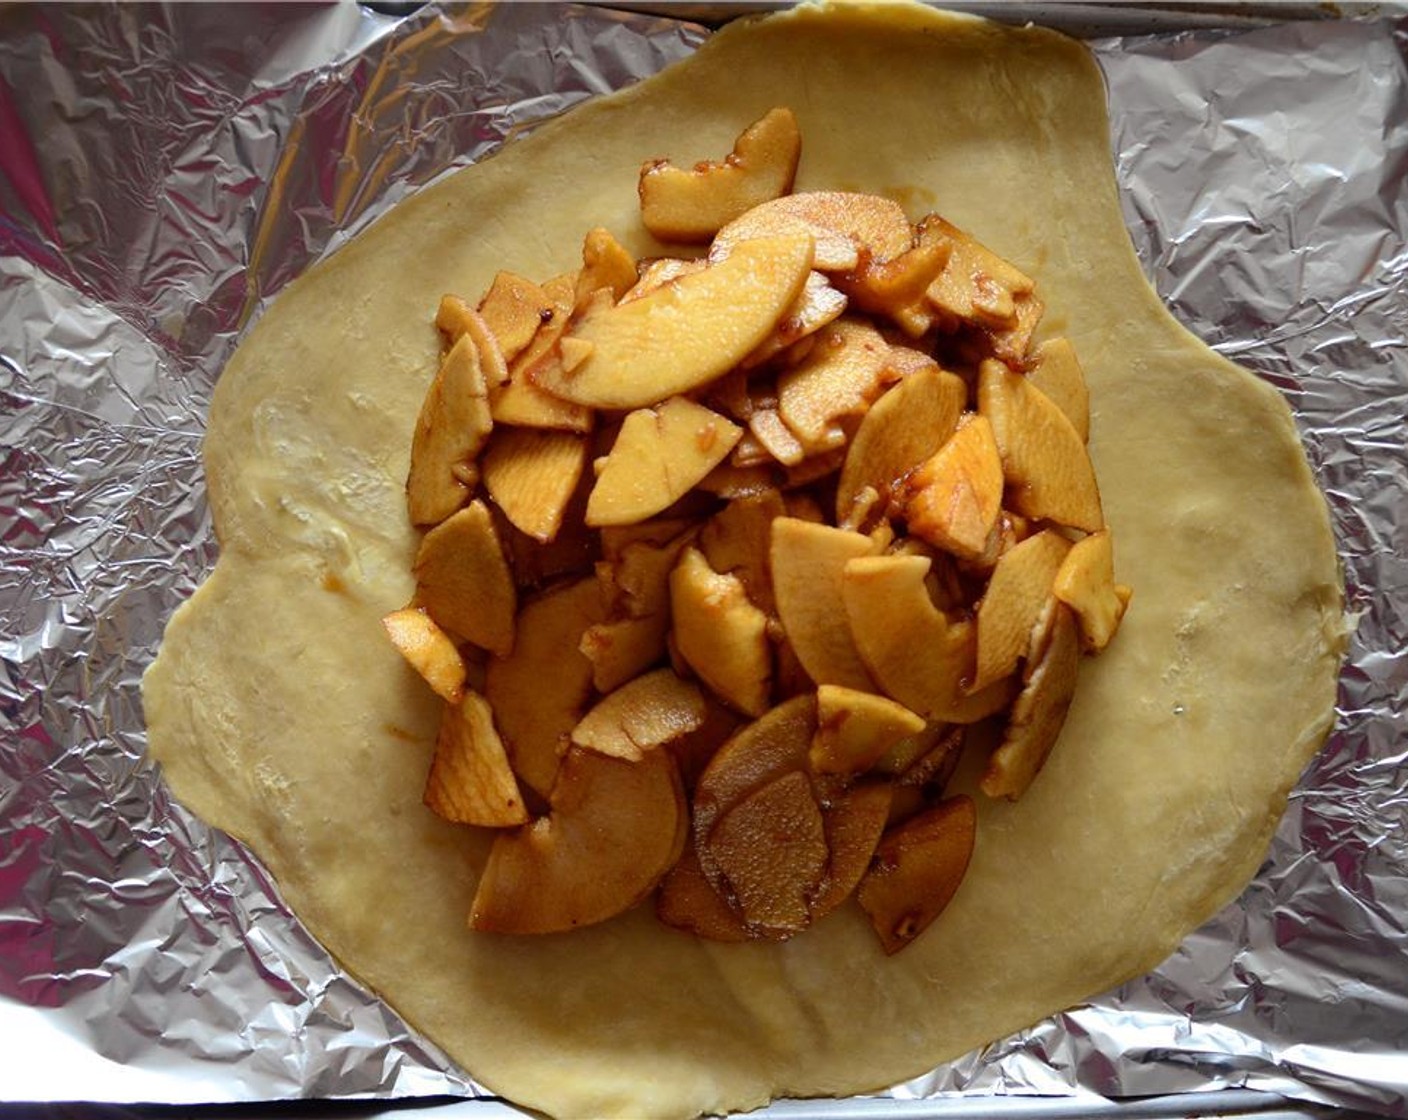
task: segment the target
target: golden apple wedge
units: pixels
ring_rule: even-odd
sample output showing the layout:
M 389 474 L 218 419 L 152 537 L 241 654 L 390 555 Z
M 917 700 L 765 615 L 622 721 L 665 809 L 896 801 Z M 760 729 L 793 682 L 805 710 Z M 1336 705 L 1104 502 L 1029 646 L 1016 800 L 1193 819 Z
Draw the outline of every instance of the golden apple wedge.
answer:
M 569 373 L 551 368 L 535 376 L 539 388 L 586 406 L 616 409 L 642 408 L 700 387 L 730 370 L 769 335 L 800 294 L 811 269 L 812 239 L 806 232 L 744 242 L 724 261 L 664 284 L 643 297 L 585 314 L 569 333 L 592 344 L 591 356 Z
M 1038 637 L 1024 673 L 1022 690 L 1013 704 L 1001 744 L 993 751 L 979 786 L 988 797 L 1016 800 L 1024 793 L 1046 762 L 1059 737 L 1075 691 L 1081 654 L 1078 627 L 1072 610 L 1053 596 L 1048 602 L 1044 620 L 1038 623 Z
M 467 335 L 460 338 L 443 359 L 421 407 L 412 438 L 410 465 L 406 486 L 409 514 L 416 525 L 434 525 L 458 509 L 471 495 L 479 475 L 475 460 L 494 426 L 489 404 L 489 390 L 475 342 Z
M 899 703 L 882 696 L 834 685 L 824 684 L 817 688 L 818 725 L 809 754 L 811 768 L 815 773 L 848 776 L 860 774 L 873 766 L 900 742 L 923 731 L 926 725 L 925 720 Z
M 1073 424 L 1041 390 L 1000 361 L 989 359 L 980 365 L 977 396 L 980 413 L 990 419 L 1001 456 L 1008 492 L 1009 508 L 1026 517 L 1049 520 L 1089 532 L 1096 532 L 1105 525 L 1094 470 L 1084 443 Z
M 499 656 L 505 656 L 512 650 L 517 596 L 513 578 L 487 506 L 477 499 L 429 531 L 422 540 L 412 569 L 416 579 L 416 600 L 442 628 Z
M 887 383 L 889 346 L 874 327 L 862 321 L 843 318 L 825 327 L 816 336 L 817 344 L 801 364 L 783 373 L 778 380 L 778 414 L 808 451 L 826 450 L 839 445 L 846 438 L 839 421 L 864 414 Z
M 790 192 L 800 156 L 801 136 L 794 113 L 788 108 L 774 108 L 747 128 L 737 139 L 731 153 L 721 162 L 703 162 L 690 169 L 678 168 L 665 159 L 648 162 L 642 169 L 638 186 L 642 222 L 655 237 L 668 242 L 706 242 L 724 225 L 759 204 Z
M 1036 346 L 1032 353 L 1033 364 L 1027 374 L 1030 383 L 1047 395 L 1070 421 L 1083 442 L 1089 439 L 1089 395 L 1083 372 L 1073 346 L 1067 338 L 1050 338 Z
M 1052 592 L 1057 573 L 1071 548 L 1070 542 L 1053 530 L 1045 530 L 1016 544 L 998 560 L 977 611 L 977 662 L 971 689 L 978 690 L 1014 672 L 1020 659 L 1028 650 L 1031 632 Z
M 435 749 L 423 797 L 425 805 L 442 818 L 452 822 L 489 827 L 508 827 L 526 823 L 529 817 L 503 745 L 493 723 L 493 714 L 484 696 L 467 689 L 460 704 L 447 704 L 443 710 Z
M 586 465 L 588 447 L 586 437 L 575 433 L 504 426 L 498 430 L 484 453 L 482 467 L 484 485 L 496 504 L 515 527 L 540 542 L 552 541 L 562 525 L 564 514 Z
M 630 761 L 638 761 L 645 752 L 676 740 L 703 725 L 707 705 L 697 686 L 680 678 L 668 667 L 635 677 L 603 697 L 571 731 L 571 741 L 578 746 Z
M 551 812 L 546 817 L 496 836 L 476 891 L 469 920 L 471 929 L 503 933 L 528 934 L 559 932 L 602 922 L 635 906 L 648 895 L 678 858 L 686 836 L 688 814 L 677 766 L 667 751 L 651 751 L 634 763 L 578 748 L 567 753 L 551 796 Z
M 849 561 L 870 556 L 879 550 L 876 542 L 866 535 L 794 518 L 781 516 L 772 522 L 770 555 L 773 587 L 779 618 L 802 665 L 816 683 L 841 685 L 863 691 L 875 691 L 875 686 L 848 627 L 839 624 L 846 616 L 842 595 L 842 576 Z
M 828 798 L 822 812 L 823 824 L 828 851 L 828 863 L 822 882 L 810 904 L 811 919 L 815 921 L 836 909 L 850 896 L 870 866 L 873 855 L 887 825 L 894 798 L 894 786 L 888 781 L 863 780 Z
M 688 666 L 720 699 L 744 714 L 759 716 L 767 709 L 771 695 L 772 659 L 767 635 L 768 617 L 750 602 L 741 581 L 736 576 L 714 572 L 698 548 L 686 547 L 670 576 L 670 604 L 675 650 Z
M 545 798 L 551 793 L 560 761 L 572 731 L 583 715 L 592 690 L 592 665 L 578 650 L 586 628 L 602 620 L 601 594 L 595 578 L 589 577 L 552 589 L 524 603 L 518 614 L 514 647 L 508 658 L 491 658 L 486 666 L 484 693 L 491 706 L 514 769 L 520 780 Z
M 743 430 L 724 417 L 687 398 L 675 396 L 652 408 L 637 409 L 628 414 L 598 476 L 587 504 L 586 523 L 593 527 L 629 524 L 647 519 L 672 505 L 726 458 L 741 436 Z
M 429 684 L 436 694 L 452 704 L 457 704 L 462 699 L 467 675 L 467 667 L 453 640 L 434 622 L 422 607 L 406 607 L 383 616 L 382 624 L 390 640 L 412 668 Z
M 1004 485 L 1003 466 L 990 422 L 984 416 L 968 413 L 961 418 L 954 434 L 929 458 L 919 465 L 905 480 L 902 487 L 904 515 L 911 533 L 963 560 L 973 561 L 983 558 L 1000 514 Z
M 716 891 L 704 874 L 691 838 L 686 843 L 683 854 L 661 882 L 656 898 L 656 916 L 663 924 L 708 940 L 727 942 L 743 942 L 755 937 L 724 898 Z
M 856 269 L 863 253 L 871 260 L 882 261 L 901 254 L 911 246 L 913 232 L 903 209 L 897 202 L 878 196 L 848 192 L 826 191 L 789 194 L 754 207 L 718 232 L 708 253 L 711 261 L 721 261 L 738 252 L 741 246 L 753 239 L 803 233 L 815 239 L 815 268 L 826 273 Z
M 962 795 L 944 801 L 887 832 L 878 844 L 873 864 L 857 887 L 857 901 L 869 918 L 888 956 L 901 950 L 927 929 L 949 904 L 966 874 L 976 835 L 976 809 L 971 799 Z
M 1053 581 L 1054 594 L 1076 613 L 1083 651 L 1094 654 L 1104 649 L 1118 629 L 1132 594 L 1131 588 L 1114 581 L 1112 536 L 1107 529 L 1086 537 L 1075 544 L 1065 556 Z
M 974 673 L 975 635 L 971 620 L 951 621 L 932 604 L 925 582 L 931 563 L 927 556 L 895 555 L 861 557 L 848 562 L 842 572 L 842 600 L 851 636 L 864 663 L 884 693 L 929 721 L 972 723 L 1003 708 L 1013 693 L 1006 681 L 969 696 L 965 688 Z
M 934 367 L 922 367 L 887 390 L 866 412 L 848 447 L 837 487 L 836 520 L 844 522 L 862 489 L 872 487 L 883 500 L 888 500 L 894 483 L 936 452 L 954 432 L 966 402 L 966 387 L 960 377 Z

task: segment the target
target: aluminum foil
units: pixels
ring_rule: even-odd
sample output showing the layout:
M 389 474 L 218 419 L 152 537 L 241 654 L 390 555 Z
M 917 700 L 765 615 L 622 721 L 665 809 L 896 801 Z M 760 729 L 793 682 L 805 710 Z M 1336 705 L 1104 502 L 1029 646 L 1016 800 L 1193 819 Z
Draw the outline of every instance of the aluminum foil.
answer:
M 188 5 L 171 7 L 7 7 L 0 18 L 0 939 L 0 1100 L 185 1101 L 484 1093 L 341 970 L 300 927 L 255 859 L 175 806 L 143 758 L 138 683 L 168 616 L 215 562 L 198 452 L 210 388 L 238 338 L 283 284 L 419 186 L 588 96 L 622 87 L 689 53 L 707 32 L 671 18 L 542 5 L 419 11 L 404 19 L 358 7 Z M 1377 18 L 1093 40 L 1109 86 L 1114 150 L 1129 229 L 1154 285 L 1193 332 L 1275 383 L 1290 399 L 1333 511 L 1356 631 L 1341 685 L 1339 729 L 1304 776 L 1257 880 L 1154 973 L 893 1090 L 895 1098 L 1031 1094 L 1118 1097 L 1244 1087 L 1408 1117 L 1408 665 L 1408 461 L 1402 425 L 1408 401 L 1408 23 Z

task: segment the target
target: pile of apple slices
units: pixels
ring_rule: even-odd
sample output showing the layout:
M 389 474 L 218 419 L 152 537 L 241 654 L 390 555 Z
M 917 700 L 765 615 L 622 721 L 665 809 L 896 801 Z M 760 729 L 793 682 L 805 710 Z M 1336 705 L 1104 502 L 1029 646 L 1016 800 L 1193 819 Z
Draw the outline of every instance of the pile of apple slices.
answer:
M 1043 308 L 1029 276 L 935 214 L 913 224 L 893 200 L 848 192 L 790 193 L 801 147 L 794 115 L 778 108 L 747 129 L 725 161 L 683 169 L 655 160 L 641 171 L 642 222 L 659 240 L 706 249 L 637 261 L 603 228 L 586 235 L 581 270 L 540 283 L 503 271 L 477 304 L 446 295 L 435 318 L 447 347 L 416 424 L 407 489 L 410 518 L 423 529 L 413 603 L 383 620 L 392 641 L 446 703 L 424 798 L 446 820 L 497 829 L 468 920 L 475 930 L 539 934 L 602 922 L 653 895 L 661 921 L 712 940 L 788 939 L 854 895 L 889 953 L 909 944 L 945 907 L 966 872 L 978 822 L 973 798 L 946 791 L 964 748 L 984 752 L 977 786 L 985 796 L 1018 799 L 1040 770 L 1061 731 L 1083 654 L 1097 654 L 1113 637 L 1131 593 L 1114 581 L 1111 544 L 1086 443 L 1089 406 L 1080 365 L 1066 340 L 1031 341 Z

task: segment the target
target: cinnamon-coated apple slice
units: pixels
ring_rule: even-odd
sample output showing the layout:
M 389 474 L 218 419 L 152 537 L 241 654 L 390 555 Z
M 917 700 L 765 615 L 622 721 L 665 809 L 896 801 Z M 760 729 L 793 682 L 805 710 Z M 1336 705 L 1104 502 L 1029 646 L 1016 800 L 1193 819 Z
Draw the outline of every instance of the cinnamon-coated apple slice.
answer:
M 467 667 L 453 640 L 434 622 L 423 607 L 407 607 L 387 614 L 382 620 L 383 627 L 391 641 L 407 662 L 431 687 L 437 694 L 450 703 L 456 704 L 463 698 Z
M 979 366 L 978 397 L 979 412 L 990 420 L 1000 453 L 1008 489 L 1009 508 L 1026 517 L 1049 520 L 1089 532 L 1097 532 L 1104 524 L 1096 477 L 1086 446 L 1069 419 L 1041 390 L 999 360 L 987 359 Z
M 904 515 L 911 533 L 963 560 L 979 560 L 984 556 L 1000 513 L 1004 486 L 1003 466 L 990 422 L 981 415 L 965 413 L 951 437 L 905 479 L 902 487 Z
M 725 224 L 757 205 L 790 192 L 800 155 L 801 134 L 793 111 L 775 107 L 739 135 L 731 153 L 721 162 L 701 162 L 691 169 L 676 167 L 667 160 L 649 161 L 642 169 L 638 185 L 642 220 L 647 229 L 661 241 L 706 242 Z
M 614 409 L 637 409 L 701 387 L 730 370 L 768 336 L 801 293 L 812 264 L 812 238 L 805 232 L 753 240 L 742 244 L 726 260 L 673 280 L 640 298 L 587 313 L 569 330 L 572 335 L 593 344 L 591 355 L 570 373 L 549 366 L 533 375 L 540 389 L 582 405 Z
M 474 897 L 469 922 L 471 929 L 503 933 L 533 934 L 563 931 L 598 923 L 627 911 L 648 896 L 679 857 L 686 837 L 688 811 L 676 763 L 665 750 L 651 750 L 634 763 L 575 747 L 566 754 L 551 795 L 551 813 L 531 823 L 496 836 Z
M 816 345 L 804 361 L 778 378 L 778 414 L 808 452 L 828 450 L 846 438 L 839 422 L 865 413 L 874 399 L 880 395 L 887 380 L 889 346 L 875 328 L 862 320 L 842 318 L 819 331 Z
M 488 388 L 477 347 L 468 335 L 461 337 L 443 359 L 421 407 L 412 438 L 409 473 L 406 484 L 408 507 L 412 523 L 432 526 L 452 514 L 470 497 L 479 477 L 476 459 L 493 427 Z
M 998 560 L 977 610 L 977 662 L 970 688 L 976 691 L 1014 672 L 1021 657 L 1027 652 L 1032 629 L 1052 592 L 1057 573 L 1071 548 L 1071 543 L 1054 530 L 1045 530 L 1016 544 Z
M 493 334 L 505 361 L 512 362 L 530 343 L 543 325 L 562 313 L 542 287 L 513 272 L 501 271 L 495 277 L 477 309 L 481 318 Z
M 1047 760 L 1058 739 L 1075 692 L 1081 652 L 1078 627 L 1072 610 L 1052 595 L 1034 633 L 1034 647 L 1024 671 L 1022 689 L 1010 711 L 1002 741 L 991 756 L 979 785 L 988 797 L 1016 800 L 1024 794 Z
M 709 832 L 706 843 L 721 880 L 720 889 L 749 928 L 768 938 L 785 938 L 806 928 L 811 922 L 811 900 L 820 887 L 827 868 L 829 852 L 822 814 L 807 775 L 794 769 L 768 781 L 732 806 Z
M 491 827 L 507 827 L 525 823 L 529 817 L 502 742 L 493 724 L 493 714 L 484 696 L 467 689 L 460 704 L 447 704 L 443 710 L 434 753 L 423 797 L 425 805 L 444 819 L 457 823 Z
M 504 426 L 499 429 L 485 451 L 482 463 L 483 481 L 491 497 L 505 515 L 520 531 L 544 543 L 553 540 L 562 524 L 564 514 L 586 465 L 588 447 L 586 438 L 576 433 Z
M 642 675 L 620 686 L 602 698 L 571 731 L 571 741 L 576 745 L 630 761 L 638 761 L 645 752 L 677 740 L 703 725 L 706 713 L 705 699 L 696 685 L 680 678 L 670 668 L 662 668 Z
M 422 540 L 413 568 L 417 583 L 416 600 L 440 626 L 462 638 L 503 657 L 512 650 L 517 597 L 514 582 L 489 510 L 482 501 L 475 500 L 428 532 Z
M 925 720 L 899 703 L 882 696 L 834 685 L 824 684 L 817 688 L 817 729 L 809 753 L 811 769 L 818 774 L 852 776 L 870 769 L 900 742 L 923 731 L 926 725 Z
M 1114 581 L 1112 535 L 1107 529 L 1088 536 L 1076 543 L 1065 556 L 1053 581 L 1054 595 L 1075 612 L 1080 631 L 1082 650 L 1093 655 L 1103 650 L 1117 631 L 1132 595 L 1131 589 Z
M 970 861 L 976 834 L 976 810 L 971 798 L 961 796 L 945 800 L 886 832 L 878 844 L 872 865 L 859 884 L 856 894 L 859 905 L 866 912 L 886 954 L 891 956 L 911 943 L 942 913 L 958 890 Z
M 704 874 L 691 838 L 687 840 L 683 853 L 661 882 L 656 898 L 656 916 L 663 924 L 708 940 L 737 943 L 752 939 L 756 936 L 715 889 Z
M 720 884 L 718 868 L 707 851 L 708 838 L 714 826 L 728 810 L 768 782 L 790 771 L 804 771 L 816 720 L 815 697 L 809 693 L 781 703 L 741 728 L 719 748 L 699 778 L 693 795 L 693 826 L 696 845 L 706 875 L 716 887 Z
M 635 409 L 626 416 L 616 440 L 601 467 L 587 505 L 586 520 L 589 526 L 623 525 L 644 521 L 672 505 L 726 458 L 743 433 L 732 421 L 685 397 L 675 396 L 652 408 Z
M 592 664 L 578 650 L 584 631 L 603 617 L 600 592 L 596 579 L 589 577 L 553 588 L 525 603 L 517 614 L 515 647 L 507 658 L 491 658 L 486 666 L 484 690 L 518 778 L 543 797 L 549 796 L 571 732 L 583 716 L 592 688 Z
M 864 780 L 831 796 L 823 806 L 822 817 L 828 852 L 828 863 L 822 882 L 810 904 L 811 919 L 815 921 L 838 908 L 852 893 L 868 869 L 877 846 L 887 824 L 894 799 L 894 786 L 888 781 Z
M 837 486 L 836 521 L 845 521 L 862 490 L 869 486 L 886 501 L 895 482 L 936 452 L 954 432 L 966 401 L 966 388 L 960 377 L 934 367 L 925 367 L 910 373 L 876 400 L 865 415 L 850 442 Z
M 1048 396 L 1071 422 L 1081 439 L 1088 442 L 1089 434 L 1089 395 L 1083 372 L 1073 345 L 1064 336 L 1046 340 L 1034 348 L 1031 355 L 1032 364 L 1026 375 L 1030 382 Z
M 863 252 L 870 260 L 883 261 L 902 253 L 912 245 L 912 229 L 901 205 L 877 195 L 834 191 L 793 193 L 756 206 L 718 231 L 709 252 L 710 261 L 721 261 L 731 256 L 750 240 L 804 232 L 815 240 L 815 268 L 826 273 L 857 269 Z
M 974 628 L 968 619 L 950 620 L 932 604 L 925 582 L 931 563 L 926 556 L 896 554 L 856 558 L 843 568 L 842 599 L 852 639 L 870 673 L 888 696 L 931 721 L 973 723 L 1003 708 L 1013 695 L 1010 682 L 1003 681 L 970 696 L 965 689 L 973 674 L 976 653 Z
M 875 691 L 875 686 L 848 628 L 840 623 L 846 616 L 842 595 L 842 576 L 848 561 L 878 552 L 877 543 L 866 535 L 790 517 L 781 517 L 772 521 L 770 559 L 774 593 L 779 617 L 801 664 L 817 684 L 836 684 L 864 691 Z
M 772 663 L 767 635 L 768 617 L 749 600 L 742 582 L 734 575 L 715 572 L 698 548 L 686 547 L 670 576 L 670 609 L 676 653 L 723 702 L 748 715 L 759 715 L 767 709 L 771 693 Z
M 596 227 L 586 234 L 582 250 L 583 266 L 578 275 L 575 289 L 574 310 L 581 311 L 586 308 L 593 294 L 600 290 L 608 290 L 614 303 L 638 282 L 636 261 L 606 228 Z

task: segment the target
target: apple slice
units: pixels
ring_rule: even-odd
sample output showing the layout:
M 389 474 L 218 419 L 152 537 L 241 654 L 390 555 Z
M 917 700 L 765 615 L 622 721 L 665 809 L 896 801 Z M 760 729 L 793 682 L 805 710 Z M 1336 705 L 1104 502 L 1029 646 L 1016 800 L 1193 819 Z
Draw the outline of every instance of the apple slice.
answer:
M 842 318 L 817 334 L 817 344 L 805 360 L 778 378 L 778 414 L 808 451 L 828 450 L 844 442 L 845 434 L 838 423 L 843 419 L 863 415 L 883 389 L 888 373 L 888 345 L 875 328 L 863 321 Z
M 810 905 L 811 920 L 815 921 L 836 909 L 850 896 L 868 869 L 891 812 L 895 789 L 889 781 L 862 781 L 831 797 L 823 808 L 823 824 L 828 850 L 828 865 L 821 885 Z
M 769 458 L 790 467 L 801 463 L 808 451 L 788 427 L 777 412 L 771 409 L 760 409 L 753 412 L 748 421 L 749 431 L 764 453 L 763 461 Z M 737 465 L 749 465 L 741 462 Z
M 435 623 L 422 607 L 407 607 L 390 613 L 382 618 L 382 624 L 392 643 L 406 660 L 437 694 L 451 704 L 458 704 L 464 695 L 467 667 L 453 640 Z
M 585 437 L 573 433 L 526 428 L 502 427 L 490 442 L 483 458 L 483 480 L 490 495 L 505 515 L 519 530 L 541 542 L 552 541 L 561 526 L 564 513 L 585 467 L 588 447 Z
M 1034 519 L 1047 519 L 1092 533 L 1102 529 L 1104 522 L 1093 466 L 1080 435 L 1059 408 L 1034 385 L 1000 361 L 988 359 L 980 365 L 977 396 L 980 413 L 991 421 L 1009 489 L 1008 504 L 1015 512 Z
M 442 297 L 436 316 L 436 327 L 445 335 L 450 348 L 467 334 L 477 349 L 484 378 L 491 390 L 508 379 L 506 361 L 495 336 L 479 313 L 460 297 L 448 294 Z
M 971 687 L 975 692 L 1014 672 L 1020 659 L 1028 650 L 1032 630 L 1052 592 L 1057 573 L 1071 548 L 1070 542 L 1053 530 L 1045 530 L 1015 545 L 998 560 L 977 611 L 977 663 Z
M 529 818 L 502 742 L 494 727 L 492 711 L 484 697 L 467 689 L 460 704 L 447 704 L 443 711 L 433 757 L 424 793 L 424 802 L 434 813 L 451 822 L 491 827 L 507 827 L 525 823 Z
M 971 696 L 964 689 L 973 673 L 975 658 L 975 630 L 970 620 L 951 621 L 932 604 L 925 582 L 931 564 L 927 557 L 912 555 L 864 556 L 850 561 L 843 568 L 842 599 L 850 633 L 864 663 L 885 694 L 929 720 L 956 723 L 973 723 L 1003 708 L 1012 696 L 1011 682 L 1004 681 Z
M 780 492 L 770 489 L 760 494 L 733 500 L 706 522 L 699 533 L 698 546 L 714 571 L 737 576 L 742 582 L 750 601 L 765 613 L 773 614 L 775 610 L 769 559 L 772 521 L 788 512 Z
M 846 309 L 849 300 L 843 293 L 834 288 L 823 273 L 814 270 L 808 275 L 802 292 L 771 334 L 740 362 L 740 369 L 748 370 L 760 365 L 810 336 L 838 318 Z
M 1104 649 L 1118 628 L 1132 595 L 1132 589 L 1114 582 L 1112 536 L 1107 529 L 1085 537 L 1070 548 L 1053 579 L 1054 595 L 1076 613 L 1083 651 L 1094 654 Z
M 781 703 L 741 728 L 715 753 L 696 784 L 693 800 L 693 833 L 701 864 L 708 879 L 717 889 L 720 884 L 719 870 L 708 849 L 708 839 L 716 823 L 734 806 L 769 782 L 791 771 L 803 771 L 816 723 L 815 697 L 809 693 Z
M 723 226 L 759 204 L 790 192 L 800 155 L 801 137 L 795 115 L 788 108 L 774 108 L 744 131 L 723 163 L 703 162 L 688 170 L 674 166 L 667 160 L 648 161 L 642 169 L 638 186 L 642 220 L 647 229 L 661 241 L 706 242 Z
M 868 557 L 879 550 L 875 541 L 863 534 L 783 516 L 772 521 L 770 557 L 773 585 L 779 618 L 803 667 L 816 683 L 841 685 L 862 691 L 875 691 L 875 685 L 847 626 L 837 624 L 846 617 L 842 594 L 842 579 L 847 563 L 859 557 Z
M 958 376 L 935 368 L 921 368 L 887 390 L 867 411 L 849 445 L 836 490 L 836 519 L 844 522 L 862 490 L 871 486 L 883 501 L 889 499 L 893 485 L 908 472 L 934 454 L 954 432 L 966 401 L 966 386 Z
M 887 260 L 862 259 L 857 269 L 837 275 L 835 285 L 846 295 L 854 308 L 871 314 L 892 319 L 913 337 L 920 337 L 932 324 L 933 315 L 927 313 L 926 291 L 944 268 L 950 256 L 951 242 L 946 238 L 921 238 L 910 248 Z
M 475 460 L 494 426 L 488 400 L 489 390 L 473 338 L 464 335 L 445 355 L 420 409 L 412 439 L 410 466 L 406 486 L 409 514 L 414 525 L 434 525 L 458 509 L 471 494 L 479 478 Z
M 722 880 L 720 891 L 731 900 L 746 925 L 766 937 L 783 938 L 801 931 L 811 922 L 810 901 L 820 887 L 827 868 L 829 852 L 821 811 L 806 774 L 793 770 L 771 780 L 729 809 L 710 832 L 707 843 Z
M 704 875 L 692 839 L 686 842 L 684 853 L 663 879 L 656 897 L 656 916 L 664 924 L 708 940 L 736 943 L 747 941 L 756 937 Z
M 700 551 L 692 546 L 685 549 L 670 576 L 671 613 L 675 648 L 681 658 L 721 700 L 745 714 L 759 715 L 768 708 L 771 692 L 772 665 L 767 635 L 768 617 L 750 602 L 742 583 L 736 576 L 716 573 Z
M 522 605 L 517 618 L 514 651 L 506 658 L 491 658 L 486 667 L 484 690 L 518 778 L 545 798 L 550 794 L 562 754 L 573 730 L 582 717 L 592 688 L 592 664 L 577 651 L 586 628 L 602 620 L 601 598 L 596 579 L 590 577 L 554 588 Z
M 872 866 L 857 887 L 857 901 L 868 916 L 886 954 L 892 955 L 908 945 L 933 923 L 952 900 L 966 872 L 976 837 L 976 809 L 971 798 L 961 796 L 945 800 L 886 832 L 878 844 Z
M 562 314 L 544 289 L 517 274 L 502 271 L 497 274 L 478 307 L 479 315 L 494 336 L 505 361 L 512 362 L 529 344 L 542 326 Z
M 675 280 L 638 299 L 583 315 L 570 332 L 594 345 L 590 357 L 570 373 L 551 369 L 536 376 L 538 387 L 576 403 L 602 408 L 629 409 L 644 407 L 700 387 L 727 372 L 768 337 L 801 292 L 811 267 L 812 243 L 807 233 L 753 240 L 741 245 L 727 260 Z
M 676 740 L 703 725 L 706 712 L 705 698 L 694 684 L 680 679 L 671 669 L 664 668 L 639 676 L 609 693 L 588 712 L 571 732 L 571 741 L 576 745 L 630 761 L 638 761 L 645 752 Z
M 936 453 L 919 465 L 901 486 L 904 514 L 910 532 L 963 560 L 977 560 L 983 558 L 1000 514 L 1004 483 L 1003 466 L 990 422 L 983 416 L 968 412 L 961 417 L 955 432 Z
M 912 245 L 912 230 L 902 207 L 894 201 L 873 195 L 847 192 L 805 192 L 787 195 L 756 206 L 718 231 L 708 254 L 713 263 L 729 258 L 750 240 L 805 233 L 815 241 L 815 268 L 824 272 L 839 272 L 857 269 L 863 251 L 870 260 L 883 261 L 902 253 Z
M 443 629 L 503 657 L 512 650 L 517 596 L 515 586 L 488 508 L 477 499 L 428 532 L 423 538 L 413 568 L 417 583 L 416 600 Z
M 1089 441 L 1089 395 L 1083 372 L 1073 346 L 1069 340 L 1063 337 L 1048 339 L 1035 347 L 1032 354 L 1033 364 L 1027 374 L 1028 380 L 1050 398 L 1070 421 L 1084 443 Z
M 469 919 L 470 929 L 503 933 L 530 934 L 564 931 L 605 921 L 635 906 L 651 892 L 679 857 L 686 835 L 688 815 L 677 767 L 667 751 L 651 751 L 634 763 L 578 748 L 567 753 L 551 796 L 551 814 L 532 823 L 497 835 L 477 887 Z
M 961 230 L 935 215 L 927 219 L 934 231 L 949 239 L 951 249 L 946 266 L 926 291 L 927 298 L 944 313 L 962 321 L 985 327 L 1004 328 L 1012 326 L 1016 319 L 1015 296 L 1032 292 L 1035 283 L 1017 268 Z
M 1024 674 L 1022 690 L 1013 704 L 1002 742 L 990 757 L 979 787 L 989 797 L 1015 800 L 1021 797 L 1046 762 L 1060 734 L 1075 691 L 1080 659 L 1079 630 L 1072 610 L 1052 596 L 1036 631 L 1038 636 Z
M 825 683 L 817 688 L 818 726 L 810 748 L 809 759 L 812 770 L 820 774 L 851 776 L 867 771 L 901 741 L 924 730 L 925 720 L 905 707 L 885 697 Z
M 587 506 L 586 519 L 588 526 L 620 525 L 643 521 L 673 504 L 727 457 L 743 432 L 727 419 L 684 397 L 676 396 L 654 408 L 638 409 L 628 414 L 598 476 Z
M 491 390 L 490 401 L 495 421 L 502 424 L 567 431 L 586 432 L 591 430 L 593 419 L 592 410 L 543 391 L 533 380 L 537 371 L 547 368 L 566 369 L 567 363 L 563 356 L 564 334 L 574 307 L 574 293 L 567 291 L 566 279 L 556 285 L 556 297 L 542 289 L 537 289 L 538 298 L 547 302 L 547 309 L 539 311 L 540 326 L 521 350 L 509 362 L 505 383 Z
M 687 259 L 668 257 L 662 257 L 640 262 L 639 280 L 616 302 L 625 303 L 641 298 L 670 282 L 708 267 L 707 258 Z
M 585 238 L 582 252 L 583 266 L 578 275 L 575 288 L 574 311 L 583 311 L 594 293 L 603 289 L 611 293 L 612 302 L 617 301 L 638 282 L 636 262 L 629 253 L 606 228 L 598 227 L 589 231 Z
M 993 356 L 1014 370 L 1024 370 L 1030 363 L 1030 343 L 1044 313 L 1045 305 L 1033 292 L 1014 294 L 1015 321 L 1012 326 L 1000 329 L 984 328 L 987 345 Z

